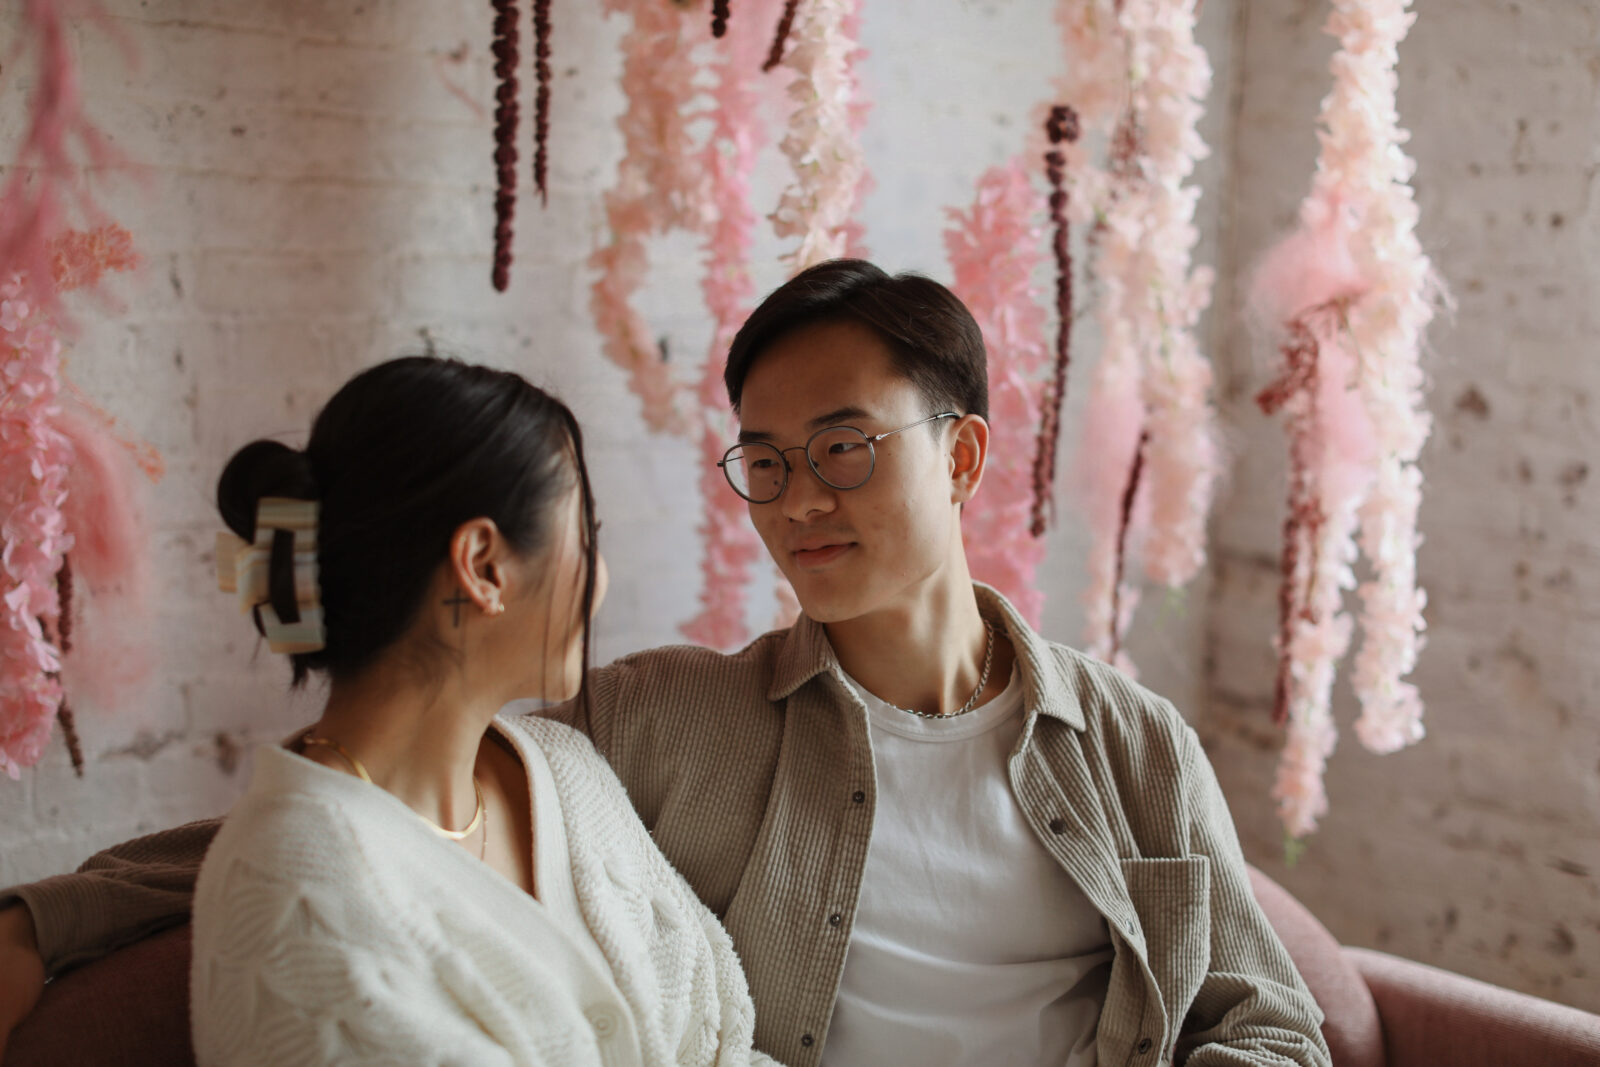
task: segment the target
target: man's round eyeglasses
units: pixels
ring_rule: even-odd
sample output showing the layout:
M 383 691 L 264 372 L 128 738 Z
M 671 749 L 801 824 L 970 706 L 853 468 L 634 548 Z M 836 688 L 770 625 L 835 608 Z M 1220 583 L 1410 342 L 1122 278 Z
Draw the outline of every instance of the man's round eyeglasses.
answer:
M 936 420 L 962 417 L 953 412 L 943 412 L 893 430 L 870 436 L 851 426 L 827 427 L 814 432 L 804 445 L 783 449 L 761 442 L 740 443 L 729 448 L 718 464 L 734 491 L 751 503 L 767 503 L 777 500 L 785 490 L 791 470 L 785 454 L 790 451 L 802 450 L 811 469 L 823 483 L 837 490 L 850 490 L 865 484 L 875 469 L 875 442 Z

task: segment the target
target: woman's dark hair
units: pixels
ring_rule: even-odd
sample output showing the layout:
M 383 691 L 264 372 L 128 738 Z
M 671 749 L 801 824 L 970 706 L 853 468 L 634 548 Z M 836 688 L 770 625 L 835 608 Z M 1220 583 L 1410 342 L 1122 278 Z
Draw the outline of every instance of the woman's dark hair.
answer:
M 945 285 L 909 272 L 891 276 L 870 262 L 857 259 L 833 259 L 808 268 L 768 295 L 741 327 L 731 344 L 723 379 L 732 408 L 739 410 L 745 378 L 761 353 L 784 336 L 813 324 L 855 320 L 870 326 L 888 345 L 896 371 L 918 388 L 934 412 L 947 409 L 988 418 L 987 363 L 981 330 L 966 307 Z
M 557 527 L 558 504 L 576 483 L 580 491 L 585 572 L 582 600 L 584 678 L 589 664 L 589 619 L 595 591 L 596 521 L 579 426 L 565 404 L 512 373 L 431 356 L 413 356 L 382 363 L 358 374 L 335 394 L 317 416 L 304 452 L 264 439 L 245 446 L 227 464 L 218 483 L 218 507 L 228 527 L 247 541 L 253 541 L 258 501 L 265 496 L 310 499 L 319 502 L 317 563 L 326 636 L 324 649 L 291 656 L 296 687 L 315 669 L 340 679 L 361 671 L 411 627 L 457 527 L 476 517 L 489 517 L 514 549 L 529 556 L 546 548 Z M 587 714 L 585 686 L 578 701 Z

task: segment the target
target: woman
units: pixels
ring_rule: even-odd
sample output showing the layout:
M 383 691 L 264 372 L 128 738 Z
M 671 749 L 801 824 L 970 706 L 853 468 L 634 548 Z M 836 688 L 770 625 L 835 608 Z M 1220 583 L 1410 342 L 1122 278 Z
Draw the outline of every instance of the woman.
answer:
M 253 780 L 208 851 L 195 894 L 192 1020 L 199 1063 L 721 1064 L 771 1061 L 751 1049 L 753 1009 L 728 936 L 653 845 L 616 779 L 582 734 L 549 720 L 495 715 L 510 699 L 580 697 L 588 656 L 588 622 L 607 586 L 578 426 L 566 406 L 511 373 L 420 356 L 388 362 L 357 375 L 319 413 L 304 453 L 261 440 L 236 453 L 219 481 L 219 510 L 238 538 L 219 545 L 219 572 L 276 650 L 290 653 L 297 686 L 313 671 L 330 679 L 321 719 L 286 747 L 260 750 Z

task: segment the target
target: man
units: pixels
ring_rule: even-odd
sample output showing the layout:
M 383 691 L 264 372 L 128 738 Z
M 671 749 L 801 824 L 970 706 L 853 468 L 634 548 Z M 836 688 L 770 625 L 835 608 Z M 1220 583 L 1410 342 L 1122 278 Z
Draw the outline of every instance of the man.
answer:
M 731 657 L 695 647 L 658 649 L 626 657 L 592 674 L 589 729 L 662 849 L 728 928 L 746 969 L 757 1011 L 757 1046 L 787 1064 L 1327 1064 L 1318 1010 L 1254 901 L 1225 803 L 1195 736 L 1169 705 L 1105 666 L 1038 637 L 999 594 L 970 580 L 960 534 L 960 508 L 979 488 L 988 452 L 986 365 L 980 332 L 965 307 L 938 283 L 843 259 L 809 269 L 769 295 L 733 340 L 724 381 L 742 429 L 722 466 L 805 611 L 794 628 L 767 634 Z M 28 905 L 0 913 L 12 928 L 37 923 L 38 954 L 7 941 L 14 958 L 55 969 L 179 919 L 214 823 L 201 823 L 109 850 L 76 874 L 0 894 Z

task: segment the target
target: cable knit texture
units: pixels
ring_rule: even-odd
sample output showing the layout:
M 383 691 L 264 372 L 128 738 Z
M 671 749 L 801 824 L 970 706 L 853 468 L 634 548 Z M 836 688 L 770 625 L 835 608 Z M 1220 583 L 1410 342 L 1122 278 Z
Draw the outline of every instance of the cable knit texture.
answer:
M 729 937 L 649 839 L 614 774 L 582 735 L 558 723 L 521 717 L 496 724 L 522 757 L 534 796 L 539 901 L 493 871 L 460 846 L 441 838 L 396 797 L 349 776 L 273 747 L 260 750 L 255 777 L 207 854 L 196 887 L 192 1005 L 197 1059 L 207 1064 L 567 1064 L 720 1065 L 770 1061 L 751 1050 L 755 1014 Z

